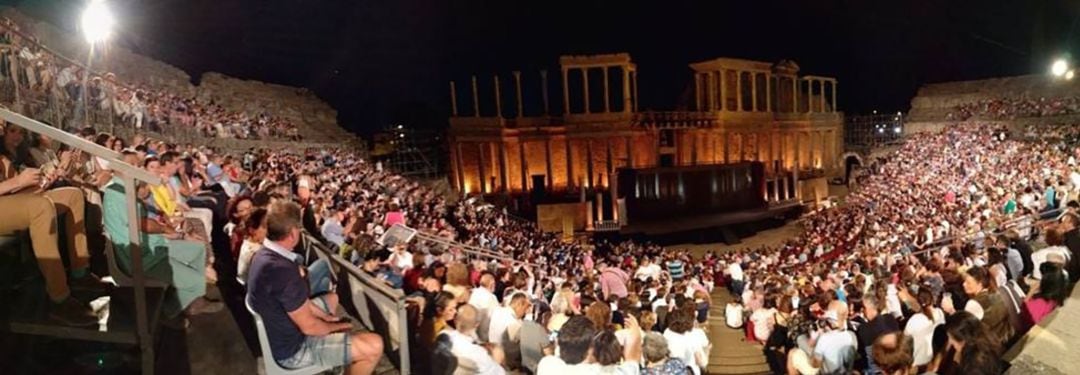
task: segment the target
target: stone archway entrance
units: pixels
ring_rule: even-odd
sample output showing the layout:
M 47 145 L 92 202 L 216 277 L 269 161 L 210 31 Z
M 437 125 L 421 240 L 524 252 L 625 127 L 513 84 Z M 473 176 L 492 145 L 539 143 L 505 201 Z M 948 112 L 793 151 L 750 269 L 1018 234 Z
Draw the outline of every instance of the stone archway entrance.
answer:
M 864 166 L 862 156 L 857 153 L 853 152 L 848 152 L 841 155 L 842 165 L 844 169 L 844 180 L 846 184 L 848 182 L 853 171 Z

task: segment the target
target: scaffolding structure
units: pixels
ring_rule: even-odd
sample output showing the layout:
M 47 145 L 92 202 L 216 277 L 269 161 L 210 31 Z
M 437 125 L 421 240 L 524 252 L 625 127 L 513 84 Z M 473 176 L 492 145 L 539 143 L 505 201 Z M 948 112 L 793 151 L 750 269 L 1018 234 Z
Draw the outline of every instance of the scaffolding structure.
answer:
M 874 147 L 893 143 L 901 140 L 903 135 L 904 114 L 897 112 L 893 114 L 878 114 L 846 116 L 844 130 L 845 145 L 849 147 Z
M 435 178 L 439 175 L 439 171 L 436 154 L 440 138 L 431 131 L 425 131 L 401 125 L 393 125 L 385 128 L 381 133 L 376 136 L 376 146 L 372 156 L 376 161 L 380 161 L 389 169 L 402 176 L 425 179 Z

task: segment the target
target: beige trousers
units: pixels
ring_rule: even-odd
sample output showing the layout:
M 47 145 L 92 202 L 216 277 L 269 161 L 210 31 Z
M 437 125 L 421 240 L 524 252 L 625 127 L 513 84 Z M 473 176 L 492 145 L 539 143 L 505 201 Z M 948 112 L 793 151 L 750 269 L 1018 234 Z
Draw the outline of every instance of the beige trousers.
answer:
M 71 269 L 87 269 L 89 262 L 89 254 L 87 246 L 84 217 L 85 211 L 84 194 L 77 188 L 66 187 L 51 190 L 43 193 L 24 193 L 0 196 L 0 234 L 9 234 L 21 230 L 29 230 L 34 254 L 45 280 L 48 295 L 54 301 L 63 301 L 70 293 L 67 283 L 67 276 L 59 250 L 57 221 L 66 229 L 66 242 Z

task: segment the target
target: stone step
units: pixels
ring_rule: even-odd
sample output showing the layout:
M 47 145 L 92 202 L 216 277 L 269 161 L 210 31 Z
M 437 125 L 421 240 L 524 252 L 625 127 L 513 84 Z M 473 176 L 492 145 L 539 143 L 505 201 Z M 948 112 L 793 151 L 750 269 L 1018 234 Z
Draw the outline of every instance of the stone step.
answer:
M 726 326 L 724 318 L 725 306 L 732 298 L 725 289 L 717 289 L 712 295 L 713 305 L 710 309 L 708 336 L 713 347 L 709 355 L 709 365 L 706 370 L 710 374 L 730 374 L 745 375 L 768 374 L 769 369 L 760 344 L 755 344 L 744 341 L 745 331 L 741 329 L 733 329 Z
M 710 366 L 716 365 L 719 366 L 734 366 L 747 365 L 762 364 L 766 363 L 765 357 L 759 354 L 755 356 L 738 356 L 724 357 L 710 356 L 709 361 Z
M 766 360 L 760 348 L 751 350 L 739 348 L 741 349 L 727 350 L 718 352 L 714 351 L 710 354 L 709 358 L 732 359 L 737 359 L 750 357 L 755 358 L 763 362 Z
M 711 364 L 706 369 L 709 375 L 722 375 L 726 374 L 739 375 L 746 375 L 769 374 L 770 372 L 767 364 L 742 365 L 728 366 Z

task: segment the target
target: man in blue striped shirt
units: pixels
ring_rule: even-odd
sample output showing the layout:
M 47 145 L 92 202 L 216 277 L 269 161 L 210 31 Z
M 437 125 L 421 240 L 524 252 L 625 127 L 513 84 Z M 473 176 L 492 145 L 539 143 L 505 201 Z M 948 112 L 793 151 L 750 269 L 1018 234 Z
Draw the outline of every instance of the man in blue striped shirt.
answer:
M 679 258 L 674 258 L 666 262 L 666 266 L 671 277 L 673 281 L 681 280 L 684 276 L 684 264 Z

